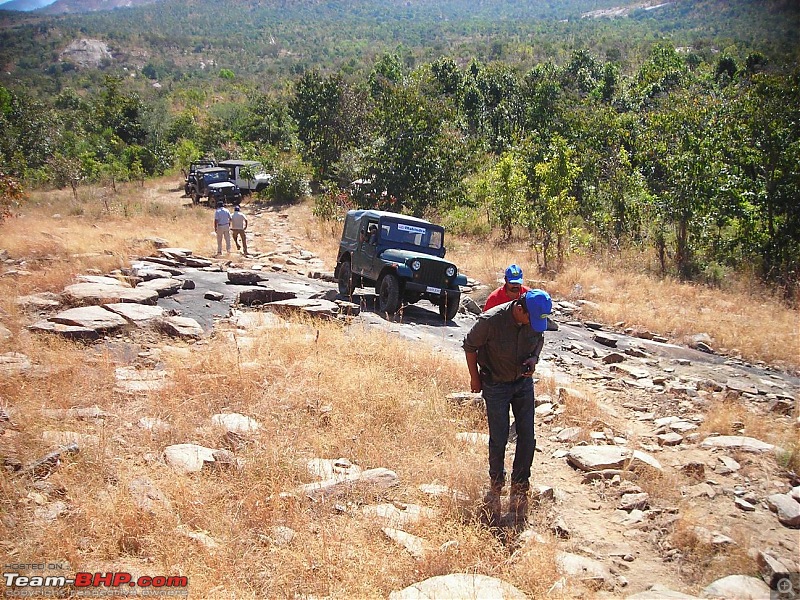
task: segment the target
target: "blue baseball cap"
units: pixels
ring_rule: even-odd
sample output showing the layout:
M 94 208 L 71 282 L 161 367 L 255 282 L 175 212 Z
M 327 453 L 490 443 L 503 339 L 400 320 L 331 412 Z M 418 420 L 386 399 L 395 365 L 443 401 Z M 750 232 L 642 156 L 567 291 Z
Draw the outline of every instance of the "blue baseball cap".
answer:
M 533 330 L 539 332 L 543 332 L 547 330 L 547 318 L 552 312 L 552 300 L 548 293 L 539 289 L 527 291 L 524 297 L 526 306 L 530 319 L 530 324 Z
M 514 284 L 524 284 L 522 268 L 515 264 L 511 264 L 505 271 L 505 278 L 506 282 Z

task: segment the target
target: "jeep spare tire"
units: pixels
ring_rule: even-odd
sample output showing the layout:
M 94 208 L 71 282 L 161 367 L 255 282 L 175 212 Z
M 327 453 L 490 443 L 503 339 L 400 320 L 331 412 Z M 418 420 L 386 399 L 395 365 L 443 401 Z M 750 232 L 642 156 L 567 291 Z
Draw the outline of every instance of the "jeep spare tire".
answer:
M 400 309 L 400 285 L 397 277 L 392 274 L 387 274 L 381 280 L 378 292 L 378 307 L 380 312 L 387 313 L 393 315 Z
M 439 313 L 445 321 L 450 321 L 455 317 L 460 307 L 460 292 L 456 293 L 445 294 L 439 304 Z
M 352 275 L 351 262 L 348 260 L 342 262 L 339 267 L 338 284 L 338 290 L 340 295 L 344 297 L 351 297 L 355 288 Z

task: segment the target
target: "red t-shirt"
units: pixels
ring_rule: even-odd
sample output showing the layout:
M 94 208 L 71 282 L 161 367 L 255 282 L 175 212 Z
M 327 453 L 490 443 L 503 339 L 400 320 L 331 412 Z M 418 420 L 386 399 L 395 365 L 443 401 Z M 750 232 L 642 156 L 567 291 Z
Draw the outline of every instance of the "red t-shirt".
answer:
M 496 306 L 509 302 L 514 299 L 508 296 L 505 289 L 505 284 L 492 292 L 488 297 L 483 308 L 484 312 Z M 521 286 L 520 296 L 530 290 L 525 286 Z

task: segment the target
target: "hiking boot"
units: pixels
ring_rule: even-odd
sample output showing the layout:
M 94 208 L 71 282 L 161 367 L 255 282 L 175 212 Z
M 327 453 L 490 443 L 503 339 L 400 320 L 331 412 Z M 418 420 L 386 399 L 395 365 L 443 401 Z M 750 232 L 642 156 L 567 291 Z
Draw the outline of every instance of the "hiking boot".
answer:
M 526 524 L 529 505 L 529 495 L 528 484 L 512 484 L 509 499 L 509 514 L 515 525 L 522 525 Z
M 496 527 L 500 524 L 502 515 L 501 496 L 502 494 L 503 482 L 492 482 L 490 489 L 486 494 L 480 512 L 482 522 L 492 527 Z

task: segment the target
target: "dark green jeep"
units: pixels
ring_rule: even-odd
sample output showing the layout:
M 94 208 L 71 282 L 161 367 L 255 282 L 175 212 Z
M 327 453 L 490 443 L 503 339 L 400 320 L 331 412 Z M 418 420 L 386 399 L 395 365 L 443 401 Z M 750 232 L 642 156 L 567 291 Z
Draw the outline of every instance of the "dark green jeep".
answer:
M 396 313 L 403 303 L 415 303 L 424 298 L 439 307 L 440 316 L 449 321 L 457 314 L 460 303 L 460 286 L 467 283 L 466 277 L 459 274 L 455 265 L 445 260 L 444 228 L 421 219 L 388 212 L 371 210 L 355 210 L 347 212 L 335 270 L 341 296 L 350 297 L 356 287 L 374 286 L 378 297 L 378 310 L 390 314 Z

